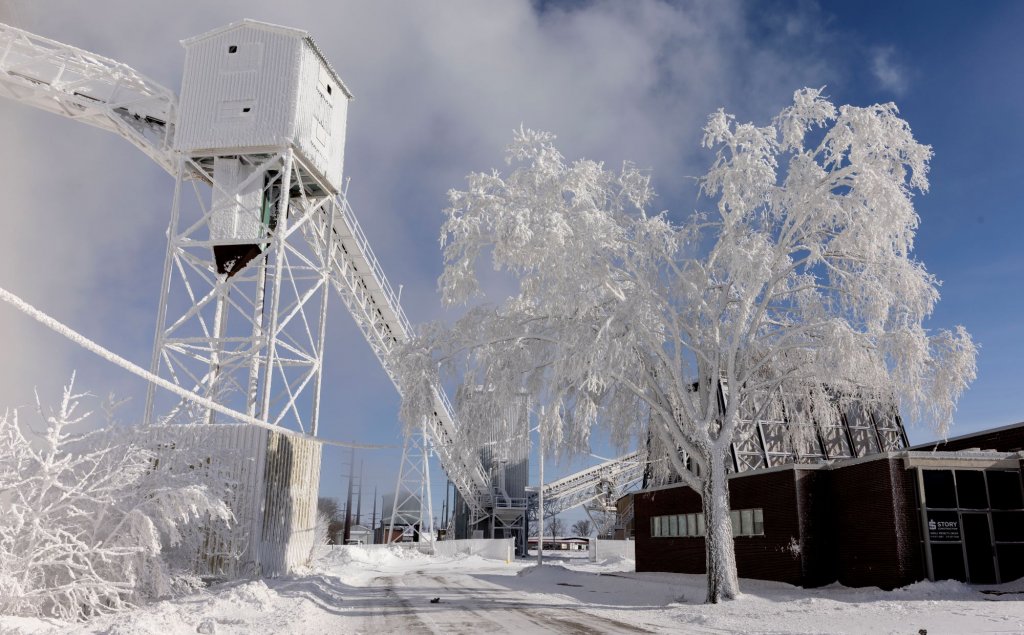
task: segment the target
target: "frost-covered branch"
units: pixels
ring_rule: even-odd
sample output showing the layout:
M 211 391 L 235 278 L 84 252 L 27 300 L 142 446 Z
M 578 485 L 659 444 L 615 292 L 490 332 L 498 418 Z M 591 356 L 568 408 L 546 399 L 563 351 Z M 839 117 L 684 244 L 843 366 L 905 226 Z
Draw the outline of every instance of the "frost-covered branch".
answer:
M 798 430 L 813 423 L 810 413 L 830 422 L 845 408 L 900 409 L 942 431 L 950 424 L 956 400 L 974 377 L 975 346 L 964 328 L 932 333 L 924 328 L 938 298 L 938 282 L 912 255 L 918 219 L 912 198 L 926 189 L 931 148 L 917 142 L 893 104 L 835 107 L 817 89 L 802 89 L 769 126 L 739 123 L 722 109 L 708 117 L 703 142 L 716 156 L 701 184 L 701 193 L 714 204 L 679 224 L 646 209 L 653 196 L 647 175 L 627 164 L 618 172 L 589 160 L 566 161 L 549 133 L 519 129 L 508 151 L 509 172 L 471 173 L 464 191 L 452 190 L 441 237 L 445 267 L 438 284 L 446 304 L 463 304 L 481 295 L 476 273 L 483 260 L 517 280 L 516 293 L 494 305 L 472 308 L 450 328 L 432 324 L 397 353 L 404 419 L 415 423 L 432 404 L 429 393 L 445 373 L 461 382 L 465 393 L 485 394 L 464 411 L 468 424 L 525 393 L 546 413 L 546 445 L 561 452 L 586 451 L 591 427 L 604 424 L 622 442 L 639 435 L 650 445 L 652 462 L 673 466 L 683 480 L 702 493 L 708 522 L 709 601 L 737 595 L 725 475 L 726 460 L 742 421 L 787 420 Z
M 186 474 L 174 475 L 158 468 L 154 454 L 137 443 L 141 432 L 118 429 L 89 429 L 90 413 L 80 410 L 89 395 L 74 393 L 72 379 L 56 409 L 44 409 L 37 397 L 37 413 L 47 426 L 35 434 L 20 419 L 18 411 L 6 411 L 0 418 L 0 613 L 55 616 L 74 620 L 121 608 L 144 598 L 162 596 L 194 583 L 186 567 L 192 562 L 173 562 L 166 557 L 166 550 L 181 543 L 189 532 L 198 532 L 198 520 L 216 519 L 226 522 L 231 516 L 223 502 Z

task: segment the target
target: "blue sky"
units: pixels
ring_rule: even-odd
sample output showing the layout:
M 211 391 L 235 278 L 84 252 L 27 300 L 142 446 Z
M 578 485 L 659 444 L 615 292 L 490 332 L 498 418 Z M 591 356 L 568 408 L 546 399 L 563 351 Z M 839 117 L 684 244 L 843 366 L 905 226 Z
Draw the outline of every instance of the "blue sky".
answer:
M 865 2 L 527 2 L 319 2 L 189 1 L 160 5 L 159 18 L 150 3 L 0 0 L 0 20 L 120 60 L 177 91 L 183 56 L 178 41 L 246 16 L 310 30 L 356 97 L 349 112 L 346 166 L 352 204 L 393 285 L 403 285 L 403 304 L 413 322 L 452 317 L 441 308 L 435 282 L 442 264 L 437 239 L 447 189 L 462 186 L 466 173 L 502 166 L 502 151 L 519 123 L 557 133 L 564 154 L 602 159 L 614 167 L 626 159 L 653 170 L 659 206 L 681 216 L 698 205 L 692 178 L 702 173 L 711 157 L 698 146 L 705 115 L 721 106 L 743 119 L 766 123 L 801 86 L 823 86 L 836 103 L 896 102 L 919 140 L 935 147 L 930 192 L 916 200 L 921 221 L 916 254 L 945 284 L 931 327 L 964 324 L 981 345 L 978 379 L 962 400 L 952 435 L 1021 421 L 1024 411 L 1018 368 L 1024 349 L 1024 262 L 1019 194 L 1024 168 L 1015 153 L 1024 143 L 1024 3 Z M 0 174 L 7 231 L 0 233 L 0 284 L 124 356 L 148 366 L 172 184 L 170 178 L 133 148 L 111 135 L 0 100 Z M 332 438 L 398 444 L 397 395 L 340 304 L 332 305 L 322 434 Z M 102 395 L 109 391 L 135 398 L 121 416 L 132 420 L 142 400 L 142 383 L 78 350 L 0 306 L 0 404 L 28 404 L 37 385 L 42 395 L 55 395 L 72 369 L 79 369 L 79 385 Z M 393 487 L 398 452 L 364 453 L 366 489 Z M 342 496 L 342 451 L 327 450 L 321 488 L 326 495 Z M 551 469 L 563 474 L 594 459 L 582 458 Z M 926 427 L 910 429 L 912 441 L 933 437 Z

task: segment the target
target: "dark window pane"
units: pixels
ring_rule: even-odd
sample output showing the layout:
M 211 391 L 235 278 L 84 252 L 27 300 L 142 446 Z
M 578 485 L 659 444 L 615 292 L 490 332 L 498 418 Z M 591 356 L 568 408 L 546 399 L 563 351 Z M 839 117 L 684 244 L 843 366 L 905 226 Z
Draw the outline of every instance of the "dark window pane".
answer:
M 988 509 L 988 503 L 986 495 L 985 480 L 983 472 L 979 471 L 956 470 L 956 485 L 959 503 L 960 508 L 969 509 Z
M 995 540 L 999 542 L 1024 542 L 1024 512 L 993 512 L 992 517 Z
M 1024 544 L 1002 544 L 996 546 L 1000 572 L 1001 582 L 1006 583 L 1024 577 Z
M 932 551 L 934 572 L 936 580 L 952 579 L 966 581 L 966 573 L 962 548 L 960 544 L 932 544 Z
M 969 581 L 974 584 L 991 584 L 997 581 L 995 562 L 988 514 L 983 512 L 968 513 L 961 514 L 964 543 L 964 547 L 967 564 Z
M 956 508 L 956 503 L 953 474 L 951 470 L 923 470 L 926 506 L 930 508 Z
M 1021 490 L 1020 471 L 987 471 L 989 493 L 992 509 L 1024 509 L 1024 502 Z

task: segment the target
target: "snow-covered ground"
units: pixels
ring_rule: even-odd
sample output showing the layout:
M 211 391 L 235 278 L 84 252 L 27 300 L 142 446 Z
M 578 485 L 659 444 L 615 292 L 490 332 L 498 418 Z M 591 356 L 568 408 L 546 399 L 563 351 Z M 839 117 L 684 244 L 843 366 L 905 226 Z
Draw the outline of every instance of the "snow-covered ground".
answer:
M 1024 580 L 997 587 L 973 587 L 954 582 L 920 583 L 894 592 L 836 587 L 806 590 L 779 583 L 742 580 L 743 597 L 737 601 L 711 606 L 702 604 L 704 588 L 703 576 L 659 573 L 634 573 L 632 561 L 589 563 L 584 554 L 550 555 L 541 569 L 531 559 L 508 563 L 472 556 L 455 559 L 432 558 L 413 551 L 350 549 L 326 553 L 309 575 L 217 585 L 195 595 L 158 603 L 81 624 L 0 616 L 0 634 L 84 633 L 166 635 L 202 632 L 222 634 L 306 633 L 517 633 L 624 633 L 643 632 L 710 633 L 914 633 L 1024 633 Z

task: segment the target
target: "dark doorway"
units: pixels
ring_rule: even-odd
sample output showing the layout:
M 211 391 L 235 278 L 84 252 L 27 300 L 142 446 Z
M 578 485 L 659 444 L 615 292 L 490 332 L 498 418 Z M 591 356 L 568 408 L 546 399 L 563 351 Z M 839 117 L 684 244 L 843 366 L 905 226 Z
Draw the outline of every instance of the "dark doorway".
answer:
M 967 563 L 969 581 L 974 584 L 997 583 L 991 532 L 987 513 L 975 513 L 965 512 L 961 514 L 963 531 L 964 547 Z

